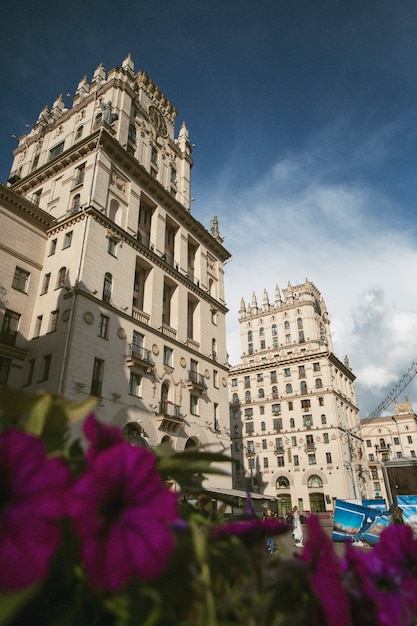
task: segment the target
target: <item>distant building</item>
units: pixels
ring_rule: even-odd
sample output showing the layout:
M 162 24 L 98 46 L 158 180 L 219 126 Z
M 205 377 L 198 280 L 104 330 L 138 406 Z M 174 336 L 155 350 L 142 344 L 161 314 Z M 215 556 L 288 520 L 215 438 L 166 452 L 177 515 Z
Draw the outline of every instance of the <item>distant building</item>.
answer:
M 130 54 L 121 65 L 107 72 L 100 64 L 90 81 L 83 77 L 68 108 L 62 96 L 41 112 L 33 128 L 19 139 L 7 185 L 0 187 L 2 221 L 0 263 L 0 383 L 32 392 L 42 389 L 58 393 L 77 401 L 90 394 L 98 399 L 97 415 L 107 422 L 120 425 L 132 439 L 153 446 L 168 440 L 177 451 L 192 446 L 207 446 L 212 451 L 230 449 L 229 441 L 219 435 L 228 425 L 227 360 L 225 330 L 224 262 L 230 257 L 219 234 L 217 218 L 209 231 L 190 213 L 190 192 L 192 160 L 188 132 L 184 122 L 175 137 L 176 109 L 144 71 L 136 72 Z M 231 486 L 230 478 L 215 478 L 213 484 Z
M 333 353 L 329 319 L 325 303 L 315 285 L 306 279 L 305 283 L 288 287 L 281 292 L 277 286 L 273 304 L 265 290 L 261 306 L 254 295 L 247 306 L 242 298 L 240 313 L 240 330 L 242 354 L 242 363 L 232 367 L 229 373 L 229 388 L 232 455 L 235 462 L 233 473 L 233 486 L 237 489 L 247 489 L 277 498 L 278 513 L 286 513 L 296 504 L 303 511 L 322 512 L 331 511 L 336 498 L 349 499 L 367 497 L 369 479 L 366 471 L 362 440 L 358 432 L 359 414 L 354 387 L 354 377 L 347 358 L 342 362 Z
M 389 505 L 395 495 L 407 495 L 407 485 L 394 485 L 392 494 L 387 491 L 386 477 L 384 469 L 387 463 L 393 466 L 407 465 L 407 460 L 411 462 L 412 472 L 417 479 L 416 455 L 417 449 L 417 417 L 407 396 L 404 402 L 394 401 L 394 415 L 374 418 L 370 421 L 364 420 L 360 429 L 360 433 L 365 445 L 366 461 L 371 481 L 371 487 L 370 498 L 384 498 Z M 414 480 L 412 490 L 409 494 L 416 495 L 416 480 Z M 394 461 L 401 461 L 401 463 L 394 463 Z M 394 492 L 397 486 L 397 493 Z

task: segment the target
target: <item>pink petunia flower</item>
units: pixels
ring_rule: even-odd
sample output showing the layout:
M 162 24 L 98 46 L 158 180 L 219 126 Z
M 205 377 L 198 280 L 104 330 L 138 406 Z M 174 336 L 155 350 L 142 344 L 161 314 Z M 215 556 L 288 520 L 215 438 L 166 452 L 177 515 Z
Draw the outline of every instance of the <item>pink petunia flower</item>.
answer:
M 328 623 L 334 626 L 345 626 L 350 623 L 349 606 L 348 599 L 341 582 L 341 564 L 335 553 L 333 545 L 330 539 L 320 526 L 317 516 L 310 516 L 307 522 L 308 530 L 308 539 L 300 558 L 307 567 L 309 583 L 320 602 Z
M 409 533 L 398 526 L 392 526 L 382 533 L 380 540 L 383 544 L 377 549 L 377 543 L 371 553 L 365 553 L 351 546 L 347 546 L 344 566 L 346 573 L 346 585 L 351 597 L 353 609 L 358 622 L 366 624 L 376 622 L 382 626 L 412 626 L 417 609 L 417 588 L 416 579 L 411 567 L 406 566 L 409 562 L 404 541 Z M 413 546 L 410 540 L 409 550 L 413 552 Z
M 120 443 L 123 439 L 121 430 L 118 426 L 113 426 L 100 422 L 93 413 L 90 413 L 84 422 L 83 429 L 87 439 L 91 444 L 86 453 L 86 458 L 89 464 L 95 459 L 98 454 L 111 447 L 116 443 Z
M 43 442 L 38 438 L 13 429 L 0 434 L 0 588 L 7 591 L 21 589 L 45 578 L 60 541 L 60 530 L 57 521 L 65 514 L 65 497 L 71 481 L 70 473 L 64 463 L 58 459 L 46 458 Z
M 76 533 L 81 541 L 81 554 L 84 565 L 93 586 L 98 590 L 118 591 L 133 578 L 150 579 L 160 575 L 167 565 L 174 547 L 174 540 L 169 524 L 178 518 L 178 507 L 177 496 L 166 487 L 156 469 L 156 456 L 146 448 L 132 446 L 123 441 L 104 451 L 93 460 L 89 469 L 75 484 L 69 508 L 69 514 L 74 523 Z
M 227 523 L 218 526 L 213 529 L 211 535 L 213 539 L 234 535 L 239 537 L 246 544 L 250 545 L 262 542 L 267 537 L 279 535 L 289 532 L 289 528 L 287 524 L 274 519 L 267 519 L 263 520 L 254 518 L 255 519 L 245 519 Z

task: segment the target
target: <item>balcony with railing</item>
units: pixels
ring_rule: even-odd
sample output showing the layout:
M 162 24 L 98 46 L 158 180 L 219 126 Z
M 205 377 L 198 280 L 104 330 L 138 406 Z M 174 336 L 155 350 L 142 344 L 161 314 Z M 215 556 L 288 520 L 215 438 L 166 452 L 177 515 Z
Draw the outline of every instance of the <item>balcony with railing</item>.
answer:
M 158 428 L 165 431 L 175 433 L 183 422 L 183 417 L 180 413 L 180 406 L 173 403 L 169 401 L 165 400 L 160 402 L 159 407 L 158 413 L 156 417 Z
M 307 453 L 311 453 L 316 451 L 316 445 L 313 443 L 310 442 L 305 445 L 305 452 Z
M 391 444 L 389 443 L 384 442 L 386 441 L 381 440 L 379 444 L 375 445 L 375 449 L 377 453 L 382 453 L 389 452 Z
M 205 376 L 191 369 L 188 373 L 187 388 L 198 392 L 201 394 L 207 390 L 207 386 Z
M 135 370 L 139 370 L 143 371 L 148 372 L 152 371 L 155 364 L 151 356 L 151 351 L 133 343 L 129 345 L 129 353 L 126 357 L 126 364 L 130 369 Z
M 282 455 L 285 453 L 285 449 L 283 445 L 276 445 L 274 449 L 275 456 L 276 455 Z

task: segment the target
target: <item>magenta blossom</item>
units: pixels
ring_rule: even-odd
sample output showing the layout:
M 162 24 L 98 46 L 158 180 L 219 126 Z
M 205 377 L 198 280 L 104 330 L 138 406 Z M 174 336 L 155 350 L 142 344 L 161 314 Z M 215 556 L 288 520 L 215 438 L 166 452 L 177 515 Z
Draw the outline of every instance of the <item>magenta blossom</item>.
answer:
M 283 534 L 289 531 L 288 525 L 272 518 L 263 520 L 255 518 L 253 519 L 245 519 L 227 523 L 216 527 L 212 531 L 212 537 L 215 539 L 233 535 L 239 537 L 245 544 L 253 544 L 262 542 L 264 538 Z
M 118 427 L 105 424 L 98 420 L 93 413 L 90 413 L 86 419 L 83 426 L 84 433 L 91 444 L 85 455 L 88 463 L 92 462 L 98 454 L 123 440 L 121 429 Z
M 320 526 L 317 516 L 310 516 L 307 522 L 308 530 L 308 539 L 300 558 L 307 567 L 309 583 L 320 602 L 328 623 L 334 626 L 345 626 L 350 623 L 349 608 L 349 602 L 341 583 L 341 564 L 335 553 L 333 545 L 330 539 Z
M 43 442 L 34 436 L 15 430 L 0 433 L 0 588 L 9 591 L 23 588 L 45 578 L 60 541 L 60 530 L 57 521 L 65 514 L 65 496 L 71 480 L 69 471 L 61 460 L 46 458 Z
M 75 484 L 68 512 L 74 523 L 76 533 L 81 541 L 81 555 L 85 568 L 93 586 L 99 590 L 117 591 L 133 578 L 150 579 L 160 575 L 167 565 L 174 546 L 174 539 L 169 526 L 178 516 L 177 496 L 166 487 L 156 469 L 156 456 L 146 448 L 132 446 L 124 441 L 104 451 L 93 460 L 89 469 Z
M 354 613 L 358 623 L 365 624 L 377 623 L 383 626 L 411 626 L 414 622 L 413 618 L 417 609 L 416 579 L 406 570 L 399 567 L 397 562 L 393 562 L 381 557 L 378 551 L 366 553 L 347 544 L 344 566 L 346 571 L 346 585 L 350 594 Z

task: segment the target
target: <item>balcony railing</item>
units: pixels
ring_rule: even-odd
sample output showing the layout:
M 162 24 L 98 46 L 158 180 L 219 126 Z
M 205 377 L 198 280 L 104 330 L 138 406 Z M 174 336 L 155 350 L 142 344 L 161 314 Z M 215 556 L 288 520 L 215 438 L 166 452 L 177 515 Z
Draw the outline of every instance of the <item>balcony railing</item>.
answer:
M 276 445 L 274 449 L 274 450 L 275 455 L 283 455 L 285 452 L 284 446 L 282 445 Z
M 143 369 L 149 372 L 152 370 L 155 364 L 151 356 L 151 351 L 133 343 L 129 345 L 129 353 L 126 357 L 126 363 L 128 367 L 135 369 Z
M 188 373 L 188 377 L 187 386 L 198 391 L 202 393 L 207 389 L 207 385 L 205 380 L 205 376 L 191 369 Z

